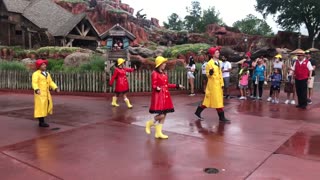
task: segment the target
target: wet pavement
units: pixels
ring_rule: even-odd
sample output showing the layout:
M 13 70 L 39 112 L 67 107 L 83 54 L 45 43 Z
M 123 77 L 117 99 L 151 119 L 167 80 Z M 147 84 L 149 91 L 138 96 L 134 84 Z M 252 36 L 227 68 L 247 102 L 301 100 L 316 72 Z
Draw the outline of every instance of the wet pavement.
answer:
M 278 104 L 272 104 L 265 101 L 241 101 L 235 98 L 226 101 L 226 116 L 233 121 L 230 125 L 219 124 L 216 111 L 212 109 L 207 109 L 203 111 L 204 121 L 199 121 L 193 114 L 197 106 L 203 98 L 203 94 L 198 94 L 193 97 L 189 97 L 185 94 L 173 95 L 173 100 L 176 112 L 168 114 L 164 129 L 169 136 L 169 140 L 155 140 L 152 135 L 146 135 L 144 131 L 144 122 L 154 117 L 148 113 L 150 96 L 130 96 L 134 109 L 127 109 L 123 100 L 119 100 L 120 108 L 114 108 L 110 107 L 110 98 L 100 97 L 54 96 L 54 115 L 47 118 L 51 126 L 47 129 L 38 129 L 37 122 L 33 118 L 33 96 L 26 94 L 0 93 L 0 179 L 18 180 L 23 179 L 66 179 L 85 180 L 89 179 L 98 180 L 113 179 L 117 180 L 134 179 L 140 180 L 149 179 L 187 180 L 200 179 L 319 179 L 320 153 L 320 98 L 318 93 L 314 95 L 313 104 L 309 106 L 307 110 L 301 110 L 292 105 Z M 209 174 L 203 171 L 206 168 L 216 168 L 219 172 L 215 174 Z

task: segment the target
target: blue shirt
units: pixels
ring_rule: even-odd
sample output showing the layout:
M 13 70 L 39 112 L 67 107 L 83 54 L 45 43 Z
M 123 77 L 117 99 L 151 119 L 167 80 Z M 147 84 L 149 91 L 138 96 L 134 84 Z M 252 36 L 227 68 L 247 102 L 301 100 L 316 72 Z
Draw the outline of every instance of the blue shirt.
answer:
M 280 86 L 282 78 L 281 74 L 274 74 L 272 75 L 271 76 L 271 81 L 272 79 L 271 84 L 273 86 Z
M 264 65 L 260 66 L 257 65 L 255 68 L 253 75 L 253 80 L 254 82 L 256 78 L 259 77 L 258 81 L 263 81 L 265 80 L 264 73 L 266 71 L 266 67 Z

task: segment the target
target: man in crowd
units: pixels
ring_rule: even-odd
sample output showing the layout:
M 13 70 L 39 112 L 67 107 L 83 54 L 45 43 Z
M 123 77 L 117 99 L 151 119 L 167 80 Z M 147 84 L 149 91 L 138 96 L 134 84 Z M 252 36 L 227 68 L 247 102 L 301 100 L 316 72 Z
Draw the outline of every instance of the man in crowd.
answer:
M 230 89 L 229 91 L 230 87 L 229 89 L 230 83 L 230 73 L 232 68 L 231 63 L 226 60 L 228 59 L 224 56 L 221 57 L 222 61 L 222 74 L 224 82 L 224 97 L 228 99 L 230 98 Z
M 306 108 L 308 104 L 307 100 L 308 98 L 307 94 L 308 90 L 308 85 L 310 82 L 311 81 L 313 68 L 310 61 L 309 60 L 305 58 L 305 53 L 303 50 L 299 49 L 295 50 L 295 52 L 296 56 L 297 54 L 298 59 L 294 64 L 292 68 L 292 69 L 294 72 L 295 81 L 297 97 L 298 97 L 298 105 L 296 106 L 297 108 L 306 109 Z
M 306 51 L 305 54 L 306 54 L 306 58 L 311 64 L 313 68 L 313 70 L 311 76 L 310 82 L 308 84 L 308 98 L 307 100 L 308 104 L 312 104 L 312 100 L 311 99 L 313 92 L 314 81 L 315 77 L 315 73 L 316 63 L 314 59 L 312 59 L 311 54 L 311 52 L 310 51 Z

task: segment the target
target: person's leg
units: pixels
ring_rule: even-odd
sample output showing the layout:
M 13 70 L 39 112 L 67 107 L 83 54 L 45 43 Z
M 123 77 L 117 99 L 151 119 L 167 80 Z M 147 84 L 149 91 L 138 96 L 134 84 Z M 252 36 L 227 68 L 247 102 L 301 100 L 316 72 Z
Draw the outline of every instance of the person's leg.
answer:
M 124 93 L 123 98 L 124 96 L 124 100 L 128 108 L 132 108 L 133 107 L 131 103 L 130 102 L 130 101 L 127 97 L 127 93 Z
M 261 99 L 262 98 L 263 90 L 264 81 L 259 81 L 258 84 L 259 82 L 258 86 L 259 90 L 259 99 Z
M 196 110 L 195 114 L 199 119 L 203 119 L 201 116 L 202 111 L 207 107 L 203 105 L 199 105 Z
M 189 81 L 190 79 L 189 83 L 190 81 L 191 93 L 192 94 L 194 94 L 194 78 L 190 78 Z
M 168 136 L 162 133 L 163 124 L 164 124 L 166 116 L 166 114 L 161 114 L 160 116 L 159 114 L 157 118 L 159 123 L 156 125 L 155 126 L 155 130 L 156 130 L 155 134 L 155 138 L 166 139 L 168 139 Z
M 39 119 L 38 117 L 39 123 L 39 127 L 49 127 L 49 124 L 46 123 L 44 117 L 40 117 Z
M 302 97 L 302 93 L 303 95 L 302 88 L 303 84 L 301 80 L 295 80 L 296 92 L 297 97 L 298 101 L 298 103 L 297 107 L 302 107 L 302 100 L 303 102 Z
M 119 97 L 119 93 L 114 93 L 116 94 L 112 97 L 112 101 L 111 105 L 115 107 L 118 107 L 119 105 L 117 102 L 117 98 Z
M 254 83 L 253 86 L 253 97 L 256 98 L 257 96 L 257 84 Z
M 306 107 L 308 104 L 308 84 L 307 80 L 302 80 L 301 85 L 302 89 L 301 96 L 302 96 L 301 99 L 301 103 L 302 107 Z
M 222 108 L 217 108 L 216 110 L 219 117 L 219 121 L 225 123 L 230 124 L 231 123 L 229 119 L 225 118 L 225 116 L 224 109 Z

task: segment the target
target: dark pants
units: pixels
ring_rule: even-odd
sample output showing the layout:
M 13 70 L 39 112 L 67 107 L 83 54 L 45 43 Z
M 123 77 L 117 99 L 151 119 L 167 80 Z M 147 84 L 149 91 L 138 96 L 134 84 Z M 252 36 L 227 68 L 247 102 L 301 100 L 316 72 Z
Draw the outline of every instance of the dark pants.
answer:
M 259 92 L 259 97 L 261 98 L 262 97 L 263 89 L 264 81 L 258 81 L 258 85 L 254 83 L 253 84 L 254 88 L 253 95 L 255 97 L 257 97 L 257 91 L 256 93 L 258 87 Z
M 296 88 L 296 92 L 298 99 L 298 106 L 302 107 L 306 107 L 307 105 L 307 97 L 308 85 L 307 87 L 308 83 L 308 79 L 301 80 L 297 80 L 296 78 L 295 83 Z

